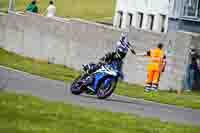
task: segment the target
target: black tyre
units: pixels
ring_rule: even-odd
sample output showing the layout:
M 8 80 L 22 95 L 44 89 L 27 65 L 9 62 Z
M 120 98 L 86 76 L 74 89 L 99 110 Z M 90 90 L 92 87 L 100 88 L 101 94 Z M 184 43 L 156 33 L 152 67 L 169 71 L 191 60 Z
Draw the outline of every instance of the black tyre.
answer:
M 102 80 L 101 80 L 98 87 L 97 93 L 97 97 L 100 99 L 105 99 L 110 96 L 111 96 L 111 95 L 114 91 L 116 87 L 117 83 L 117 80 L 115 79 L 112 80 L 107 88 L 105 88 L 104 83 L 107 78 L 106 78 Z
M 82 86 L 81 88 L 82 84 L 81 82 L 80 82 L 82 78 L 83 80 L 83 78 L 80 74 L 73 82 L 70 87 L 71 93 L 75 95 L 81 95 L 79 94 L 83 93 Z

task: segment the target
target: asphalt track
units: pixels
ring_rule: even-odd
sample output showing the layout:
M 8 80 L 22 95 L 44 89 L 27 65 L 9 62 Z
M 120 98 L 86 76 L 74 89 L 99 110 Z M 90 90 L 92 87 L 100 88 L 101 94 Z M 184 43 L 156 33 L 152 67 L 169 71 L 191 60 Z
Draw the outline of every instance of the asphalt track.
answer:
M 130 98 L 116 95 L 112 95 L 109 99 L 104 100 L 100 100 L 95 97 L 85 95 L 77 96 L 71 94 L 69 90 L 69 85 L 65 85 L 64 82 L 52 80 L 22 72 L 8 68 L 0 66 L 0 88 L 4 88 L 2 90 L 20 93 L 21 94 L 29 94 L 51 101 L 63 101 L 67 103 L 88 107 L 96 108 L 102 110 L 106 110 L 114 112 L 122 112 L 126 113 L 135 114 L 143 117 L 160 119 L 162 121 L 174 122 L 192 125 L 200 125 L 200 110 L 195 110 L 187 108 L 177 107 L 172 105 L 168 105 L 151 102 L 138 99 Z

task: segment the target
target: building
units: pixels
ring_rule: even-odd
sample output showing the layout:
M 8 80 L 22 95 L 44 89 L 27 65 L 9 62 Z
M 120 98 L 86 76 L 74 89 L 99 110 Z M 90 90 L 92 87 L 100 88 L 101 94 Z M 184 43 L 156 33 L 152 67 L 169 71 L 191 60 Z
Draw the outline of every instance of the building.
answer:
M 158 32 L 167 32 L 168 23 L 169 1 L 167 0 L 117 0 L 116 5 L 116 7 L 114 21 L 113 23 L 115 27 L 122 28 L 127 28 L 130 26 L 132 26 L 136 28 L 139 28 L 147 30 L 152 30 Z
M 169 16 L 169 24 L 168 29 L 171 30 L 179 30 L 183 31 L 196 32 L 200 33 L 200 0 L 171 0 L 171 8 Z
M 113 25 L 118 28 L 122 28 L 125 29 L 130 27 L 131 26 L 137 28 L 139 28 L 156 32 L 160 32 L 175 31 L 179 30 L 195 32 L 200 32 L 200 0 L 117 0 L 116 4 L 114 20 Z

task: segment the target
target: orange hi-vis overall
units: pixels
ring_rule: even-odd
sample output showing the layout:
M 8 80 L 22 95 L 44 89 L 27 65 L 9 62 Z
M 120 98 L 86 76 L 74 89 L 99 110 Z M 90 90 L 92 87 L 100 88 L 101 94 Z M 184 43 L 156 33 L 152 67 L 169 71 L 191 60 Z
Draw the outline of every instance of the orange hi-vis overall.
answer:
M 164 56 L 164 51 L 158 48 L 151 50 L 150 51 L 150 61 L 148 65 L 148 74 L 147 78 L 148 76 L 146 83 L 148 85 L 154 85 L 158 86 L 160 77 L 161 72 L 162 74 L 163 69 L 165 66 L 165 62 L 164 58 L 165 54 Z

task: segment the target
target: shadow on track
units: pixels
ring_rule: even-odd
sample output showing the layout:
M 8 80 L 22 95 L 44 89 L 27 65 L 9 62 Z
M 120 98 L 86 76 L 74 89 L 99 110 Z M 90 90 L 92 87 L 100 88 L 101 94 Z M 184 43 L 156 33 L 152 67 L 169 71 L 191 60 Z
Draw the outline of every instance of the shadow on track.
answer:
M 106 99 L 99 99 L 95 96 L 92 96 L 84 94 L 79 96 L 83 97 L 88 98 L 90 99 L 102 101 L 106 101 L 109 102 L 109 101 L 117 103 L 132 104 L 139 105 L 137 104 L 143 105 L 141 104 L 145 105 L 147 105 L 138 101 L 132 101 L 134 100 L 130 101 L 120 98 L 121 99 L 117 99 L 117 96 L 113 97 L 112 96 Z

